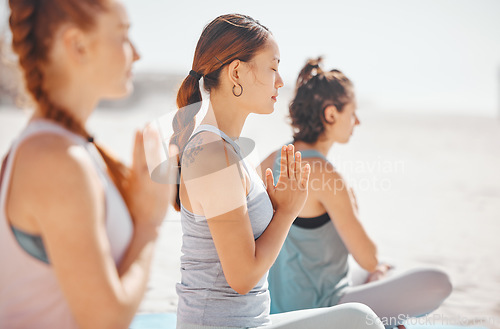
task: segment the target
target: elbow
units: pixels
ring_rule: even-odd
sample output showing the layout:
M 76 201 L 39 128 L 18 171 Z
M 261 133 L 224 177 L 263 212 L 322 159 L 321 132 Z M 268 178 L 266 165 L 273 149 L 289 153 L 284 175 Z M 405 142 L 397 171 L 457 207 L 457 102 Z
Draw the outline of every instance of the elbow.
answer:
M 241 295 L 245 295 L 249 293 L 255 286 L 256 285 L 258 280 L 256 281 L 247 275 L 243 275 L 242 273 L 239 275 L 230 277 L 226 277 L 226 279 L 230 287 L 237 293 Z
M 254 286 L 251 286 L 247 283 L 243 282 L 233 283 L 228 282 L 231 288 L 240 295 L 245 295 L 249 293 L 253 287 Z
M 99 328 L 110 329 L 128 329 L 135 313 L 135 308 L 125 304 L 117 302 L 113 304 L 108 303 L 105 307 L 101 304 L 99 307 L 92 308 L 94 309 L 89 312 L 95 316 L 89 316 L 85 314 L 79 323 L 79 327 L 83 329 Z
M 241 288 L 237 289 L 239 290 L 234 290 L 240 295 L 244 295 L 248 294 L 251 290 L 251 288 L 248 288 L 245 287 Z
M 122 319 L 118 319 L 118 317 L 114 319 L 105 319 L 99 320 L 93 323 L 85 323 L 85 325 L 82 325 L 81 328 L 96 328 L 115 329 L 128 329 L 131 322 L 131 318 L 130 321 Z

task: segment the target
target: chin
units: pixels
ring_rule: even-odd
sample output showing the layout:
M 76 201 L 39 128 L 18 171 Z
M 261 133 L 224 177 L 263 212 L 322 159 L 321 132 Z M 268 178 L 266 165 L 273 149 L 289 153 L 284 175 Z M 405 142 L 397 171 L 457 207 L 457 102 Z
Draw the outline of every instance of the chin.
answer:
M 337 141 L 339 144 L 347 144 L 350 140 L 350 136 L 341 140 Z
M 266 107 L 262 107 L 257 110 L 252 112 L 252 113 L 259 114 L 272 114 L 274 111 L 274 107 L 269 107 L 271 108 Z
M 130 83 L 118 89 L 109 94 L 106 98 L 109 99 L 119 99 L 127 97 L 134 91 L 134 87 L 133 87 L 132 83 Z

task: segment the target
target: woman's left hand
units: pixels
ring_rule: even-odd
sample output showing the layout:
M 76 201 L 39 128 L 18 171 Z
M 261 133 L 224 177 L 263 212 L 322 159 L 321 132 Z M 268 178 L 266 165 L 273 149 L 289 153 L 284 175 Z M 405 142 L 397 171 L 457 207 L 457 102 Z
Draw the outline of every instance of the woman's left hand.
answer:
M 393 266 L 386 264 L 379 264 L 374 271 L 370 273 L 365 283 L 367 283 L 380 280 L 386 276 L 388 271 L 393 268 Z

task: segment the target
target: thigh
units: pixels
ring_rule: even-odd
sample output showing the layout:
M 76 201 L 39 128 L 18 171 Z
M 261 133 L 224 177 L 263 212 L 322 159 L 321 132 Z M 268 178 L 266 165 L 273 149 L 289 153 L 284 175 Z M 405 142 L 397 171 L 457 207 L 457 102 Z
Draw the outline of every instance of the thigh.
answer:
M 330 307 L 302 310 L 271 315 L 272 325 L 264 327 L 267 329 L 300 329 L 307 328 L 324 329 L 337 328 L 342 329 L 346 328 L 359 329 L 378 328 L 376 329 L 384 328 L 371 309 L 365 305 L 357 303 L 349 303 Z

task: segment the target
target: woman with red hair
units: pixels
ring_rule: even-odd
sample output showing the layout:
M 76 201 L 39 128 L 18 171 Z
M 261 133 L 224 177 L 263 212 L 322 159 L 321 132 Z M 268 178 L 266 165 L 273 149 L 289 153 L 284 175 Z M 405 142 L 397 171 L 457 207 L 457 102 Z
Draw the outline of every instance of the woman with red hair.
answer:
M 152 183 L 146 164 L 142 134 L 137 131 L 132 168 L 128 168 L 108 154 L 86 131 L 85 124 L 101 99 L 123 97 L 132 91 L 131 74 L 132 64 L 140 58 L 128 36 L 129 21 L 124 7 L 119 0 L 10 0 L 10 26 L 13 38 L 12 44 L 24 76 L 28 93 L 32 96 L 35 107 L 27 126 L 13 143 L 3 163 L 0 190 L 0 315 L 0 328 L 127 328 L 136 312 L 145 290 L 154 246 L 160 224 L 166 213 L 169 192 L 167 185 Z

